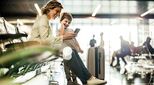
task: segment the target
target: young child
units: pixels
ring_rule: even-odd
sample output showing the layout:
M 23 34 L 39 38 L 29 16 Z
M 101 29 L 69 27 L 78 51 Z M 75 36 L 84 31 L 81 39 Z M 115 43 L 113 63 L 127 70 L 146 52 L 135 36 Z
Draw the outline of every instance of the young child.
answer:
M 101 84 L 105 84 L 106 82 L 106 81 L 95 78 L 88 70 L 83 63 L 78 53 L 79 52 L 83 53 L 82 49 L 80 47 L 78 42 L 75 37 L 76 37 L 77 34 L 76 33 L 75 34 L 73 30 L 68 28 L 72 20 L 72 18 L 71 14 L 65 12 L 63 13 L 62 14 L 60 20 L 61 26 L 59 30 L 59 36 L 63 36 L 63 45 L 61 46 L 67 46 L 71 47 L 72 51 L 73 51 L 72 54 L 72 58 L 69 60 L 64 60 L 64 67 L 66 76 L 68 83 L 67 85 L 80 85 L 77 83 L 76 76 L 81 80 L 82 84 L 94 85 Z
M 71 14 L 65 12 L 63 13 L 62 14 L 62 15 L 60 19 L 61 26 L 59 30 L 59 35 L 61 36 L 62 35 L 66 35 L 66 36 L 70 34 L 71 35 L 72 33 L 72 37 L 69 38 L 71 39 L 67 39 L 63 41 L 63 46 L 66 47 L 64 46 L 69 46 L 70 47 L 78 52 L 84 53 L 83 52 L 80 47 L 78 43 L 78 42 L 75 37 L 76 35 L 73 30 L 73 29 L 68 28 L 72 20 L 72 18 Z M 76 78 L 76 76 L 70 69 L 66 63 L 64 59 L 64 68 L 67 80 L 67 85 L 78 85 Z M 66 33 L 67 31 L 67 35 Z

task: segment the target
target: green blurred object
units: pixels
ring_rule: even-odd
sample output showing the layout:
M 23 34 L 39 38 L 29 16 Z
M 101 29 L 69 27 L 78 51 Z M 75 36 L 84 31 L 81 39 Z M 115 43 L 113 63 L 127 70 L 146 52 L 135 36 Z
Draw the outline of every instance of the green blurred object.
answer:
M 13 79 L 11 78 L 2 78 L 4 79 L 0 79 L 0 85 L 22 85 L 20 84 L 13 83 Z
M 52 59 L 53 54 L 56 58 L 58 58 L 60 53 L 59 51 L 60 50 L 47 45 L 42 45 L 39 43 L 34 41 L 31 42 L 14 43 L 12 43 L 7 45 L 7 51 L 2 53 L 0 56 L 0 85 L 19 85 L 21 84 L 16 84 L 12 83 L 13 81 L 12 77 L 13 78 L 15 78 L 22 75 L 26 74 L 26 73 L 37 69 L 41 67 L 44 63 L 44 62 L 48 62 L 48 61 L 52 60 Z M 51 53 L 49 54 L 51 55 L 41 55 L 47 52 Z M 6 68 L 9 70 L 7 71 L 4 69 L 2 68 Z M 50 60 L 47 59 L 51 58 Z
M 15 50 L 15 51 L 10 52 L 6 53 L 0 57 L 0 68 L 9 68 L 9 70 L 5 76 L 11 76 L 15 74 L 15 75 L 20 74 L 18 75 L 22 74 L 20 75 L 24 74 L 29 71 L 34 70 L 35 70 L 37 65 L 39 65 L 39 64 L 44 62 L 46 59 L 47 58 L 52 57 L 50 56 L 55 55 L 57 57 L 59 53 L 59 50 L 55 49 L 51 48 L 53 47 L 42 45 L 31 45 L 33 46 L 28 46 L 24 48 Z M 45 53 L 46 52 L 51 52 L 51 55 L 46 57 L 39 56 L 43 53 Z M 19 74 L 19 68 L 20 68 L 23 67 L 23 71 Z
M 46 51 L 50 51 L 53 55 L 58 55 L 59 53 L 59 51 L 55 49 L 51 49 L 53 48 L 47 46 L 43 46 L 39 45 L 40 46 L 34 46 L 28 47 L 18 50 L 17 50 L 13 52 L 11 52 L 7 54 L 0 57 L 0 64 L 4 66 L 6 66 L 4 65 L 14 61 L 25 59 L 32 58 L 30 59 L 36 58 L 36 59 L 38 58 L 34 55 L 39 55 L 44 52 Z
M 0 68 L 0 76 L 4 76 L 8 71 L 10 69 L 6 68 Z

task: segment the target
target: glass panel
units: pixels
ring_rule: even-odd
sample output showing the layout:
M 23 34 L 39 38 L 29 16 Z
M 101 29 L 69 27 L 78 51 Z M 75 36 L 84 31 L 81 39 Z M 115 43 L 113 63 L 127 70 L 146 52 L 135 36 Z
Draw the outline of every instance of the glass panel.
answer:
M 120 24 L 119 23 L 119 19 L 110 19 L 110 25 Z
M 128 9 L 130 8 L 127 7 L 121 7 L 120 9 L 120 13 L 128 13 Z
M 72 24 L 81 24 L 82 23 L 81 20 L 82 22 L 81 18 L 74 18 Z
M 85 13 L 90 13 L 90 15 L 93 11 L 94 10 L 90 8 L 90 5 L 84 5 L 84 7 L 82 7 L 82 12 Z
M 128 5 L 128 1 L 120 1 L 120 6 L 123 7 L 129 6 Z
M 110 19 L 102 19 L 102 23 L 105 24 L 110 24 Z
M 129 24 L 137 24 L 137 19 L 129 19 Z
M 101 10 L 100 9 L 101 13 L 110 13 L 110 8 L 108 7 L 103 6 Z
M 154 19 L 150 19 L 149 21 L 149 25 L 154 25 Z
M 120 6 L 120 2 L 118 1 L 111 1 L 111 4 L 109 5 L 114 6 Z
M 119 7 L 115 6 L 117 7 L 111 7 L 111 13 L 119 13 L 120 9 L 119 11 Z
M 133 7 L 131 6 L 136 7 L 137 7 L 137 2 L 135 1 L 129 1 L 128 5 L 129 3 L 129 7 Z
M 154 2 L 150 1 L 148 3 L 148 9 L 154 8 Z
M 136 7 L 129 7 L 128 9 L 129 13 L 137 13 L 137 11 Z
M 72 5 L 66 5 L 64 9 L 64 10 L 61 11 L 71 12 L 69 13 L 74 13 L 73 8 L 74 7 L 71 8 Z
M 74 0 L 73 3 L 73 5 L 80 5 L 84 2 L 79 0 L 78 0 Z M 87 1 L 87 3 L 88 3 L 88 2 Z
M 123 24 L 128 24 L 128 19 L 120 19 L 120 23 Z
M 83 11 L 81 10 L 84 10 L 79 8 L 84 6 L 76 5 L 71 8 L 73 8 L 72 12 L 73 10 L 73 13 L 75 13 L 79 14 L 81 12 Z
M 101 4 L 101 8 L 99 9 L 102 9 L 97 12 L 99 13 L 119 13 L 119 9 L 120 11 L 120 13 L 138 13 L 136 12 L 137 10 L 137 2 L 135 1 L 96 1 L 92 0 L 94 1 L 88 0 L 63 0 L 64 8 L 67 9 L 65 8 L 70 9 L 68 10 L 73 12 L 71 13 L 92 13 L 95 8 L 96 8 L 98 4 Z M 153 7 L 154 6 L 154 2 L 149 2 L 149 7 Z
M 96 18 L 92 20 L 92 23 L 98 25 L 102 24 L 101 23 L 101 19 L 97 18 Z
M 68 5 L 72 5 L 72 2 L 74 1 L 67 0 L 63 0 L 62 3 L 62 4 L 67 6 Z
M 102 1 L 102 6 L 109 6 L 110 4 L 110 2 L 108 1 Z
M 104 2 L 102 1 L 91 1 L 91 4 L 94 5 L 102 4 Z

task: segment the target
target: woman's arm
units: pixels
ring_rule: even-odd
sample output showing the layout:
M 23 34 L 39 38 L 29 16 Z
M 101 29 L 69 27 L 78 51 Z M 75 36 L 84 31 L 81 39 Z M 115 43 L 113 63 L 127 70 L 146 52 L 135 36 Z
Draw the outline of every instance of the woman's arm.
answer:
M 61 36 L 65 34 L 65 30 L 62 24 L 61 27 L 59 31 L 59 36 Z

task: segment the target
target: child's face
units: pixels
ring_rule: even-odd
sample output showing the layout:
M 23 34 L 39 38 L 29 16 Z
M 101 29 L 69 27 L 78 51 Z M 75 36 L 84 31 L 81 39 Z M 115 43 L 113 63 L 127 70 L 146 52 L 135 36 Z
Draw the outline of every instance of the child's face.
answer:
M 68 28 L 71 22 L 69 19 L 66 18 L 62 20 L 61 23 L 64 27 L 66 30 L 67 26 Z

